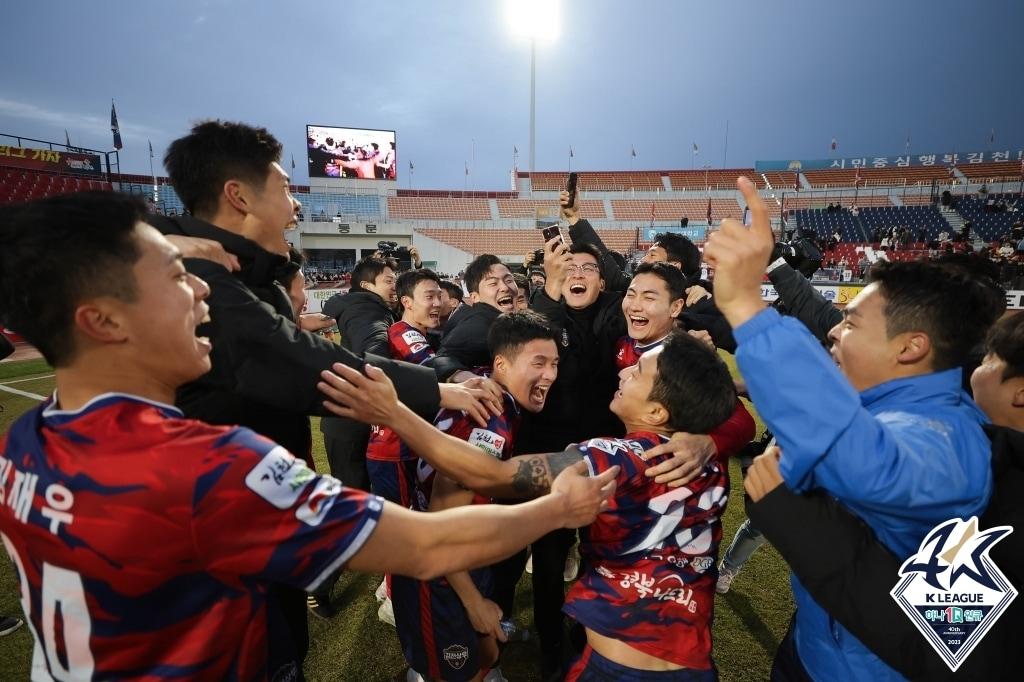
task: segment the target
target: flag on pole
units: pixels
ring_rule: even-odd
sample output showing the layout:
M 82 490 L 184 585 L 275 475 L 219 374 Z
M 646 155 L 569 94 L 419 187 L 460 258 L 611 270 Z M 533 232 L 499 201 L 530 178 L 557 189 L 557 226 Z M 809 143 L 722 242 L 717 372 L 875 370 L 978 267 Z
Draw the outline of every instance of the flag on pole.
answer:
M 692 145 L 692 150 L 694 155 L 696 155 L 699 153 L 699 149 L 698 144 L 694 142 Z
M 513 151 L 514 155 L 516 155 L 518 154 L 518 150 L 516 146 L 514 144 Z
M 149 158 L 152 159 L 154 158 L 154 153 L 152 145 L 151 140 L 148 140 Z
M 468 162 L 465 162 L 465 175 L 467 176 L 469 175 Z
M 572 146 L 570 144 L 569 149 L 569 157 L 572 158 L 574 157 L 574 151 Z
M 294 155 L 292 152 L 291 157 L 291 168 L 293 171 L 296 167 L 295 158 L 294 160 Z
M 910 147 L 911 145 L 911 139 L 909 133 L 906 138 L 905 147 L 905 148 L 909 154 Z
M 113 145 L 116 151 L 123 148 L 123 145 L 119 129 L 114 101 L 112 99 L 111 119 L 110 124 L 113 137 Z
M 990 143 L 994 143 L 995 139 L 995 133 L 994 128 L 992 128 L 990 134 Z
M 71 143 L 68 131 L 69 130 L 65 129 L 66 142 L 66 146 L 70 151 L 71 147 Z
M 631 157 L 634 157 L 634 159 L 637 155 L 635 148 L 636 147 L 631 146 Z
M 410 159 L 409 164 L 409 171 L 412 172 L 414 171 L 414 165 L 412 161 Z
M 833 150 L 833 151 L 837 149 L 837 140 L 834 136 L 831 141 L 831 150 Z

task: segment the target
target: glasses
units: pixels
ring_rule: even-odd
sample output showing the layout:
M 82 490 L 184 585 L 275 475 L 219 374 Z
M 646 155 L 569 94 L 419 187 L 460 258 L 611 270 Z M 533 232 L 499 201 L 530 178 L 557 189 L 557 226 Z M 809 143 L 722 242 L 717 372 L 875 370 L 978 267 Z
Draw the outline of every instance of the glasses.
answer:
M 589 275 L 597 274 L 600 272 L 598 264 L 585 264 L 581 266 L 576 264 L 567 266 L 566 270 L 568 274 L 572 275 L 581 273 Z

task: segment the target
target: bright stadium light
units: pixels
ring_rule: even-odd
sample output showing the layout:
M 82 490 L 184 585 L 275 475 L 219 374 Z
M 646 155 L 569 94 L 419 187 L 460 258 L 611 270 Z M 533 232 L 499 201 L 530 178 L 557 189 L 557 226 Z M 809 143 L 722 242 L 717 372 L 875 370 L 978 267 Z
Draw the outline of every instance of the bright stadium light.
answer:
M 560 20 L 559 3 L 555 0 L 506 0 L 505 5 L 506 18 L 513 33 L 541 41 L 550 41 L 558 37 Z
M 506 0 L 505 5 L 506 18 L 514 34 L 530 37 L 531 45 L 530 136 L 529 147 L 529 169 L 531 173 L 535 170 L 535 157 L 536 65 L 536 45 L 538 41 L 549 42 L 557 38 L 559 30 L 559 3 L 555 0 Z

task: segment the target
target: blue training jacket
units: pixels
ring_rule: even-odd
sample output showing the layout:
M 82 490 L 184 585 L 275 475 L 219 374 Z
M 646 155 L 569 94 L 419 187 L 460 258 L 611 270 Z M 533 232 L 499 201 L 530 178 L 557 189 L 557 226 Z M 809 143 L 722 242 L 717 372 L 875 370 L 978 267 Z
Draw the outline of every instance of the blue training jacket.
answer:
M 767 308 L 736 329 L 737 363 L 760 415 L 774 434 L 782 451 L 780 470 L 788 487 L 798 493 L 822 488 L 870 525 L 883 543 L 902 559 L 911 555 L 934 526 L 953 517 L 980 516 L 988 504 L 992 488 L 991 445 L 981 426 L 989 420 L 962 388 L 960 368 L 886 382 L 857 394 L 819 343 L 801 323 Z M 894 680 L 903 679 L 821 609 L 793 576 L 792 584 L 797 610 L 795 641 L 802 664 L 815 680 Z

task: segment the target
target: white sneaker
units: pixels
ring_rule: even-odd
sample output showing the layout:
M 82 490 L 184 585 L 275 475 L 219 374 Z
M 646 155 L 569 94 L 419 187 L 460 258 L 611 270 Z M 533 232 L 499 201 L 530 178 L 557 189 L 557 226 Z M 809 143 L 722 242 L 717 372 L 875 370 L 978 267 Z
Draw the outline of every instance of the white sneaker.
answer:
M 508 682 L 507 678 L 504 677 L 499 667 L 494 667 L 483 677 L 482 682 Z
M 571 582 L 576 578 L 580 567 L 580 557 L 577 545 L 574 545 L 570 550 L 567 556 L 563 573 L 563 580 L 566 582 Z
M 375 593 L 375 597 L 378 603 L 385 601 L 389 598 L 387 591 L 387 582 L 385 578 L 376 590 Z
M 532 553 L 528 558 L 525 568 L 525 572 L 529 574 L 532 574 L 533 572 Z
M 378 610 L 378 619 L 382 622 L 389 624 L 394 627 L 396 625 L 392 601 L 389 599 L 385 599 L 381 604 Z
M 732 583 L 739 573 L 739 569 L 729 569 L 722 563 L 719 568 L 719 576 L 716 585 L 715 591 L 719 594 L 725 594 L 729 592 Z
M 406 672 L 406 682 L 425 682 L 425 678 L 420 674 L 416 671 L 410 667 Z

